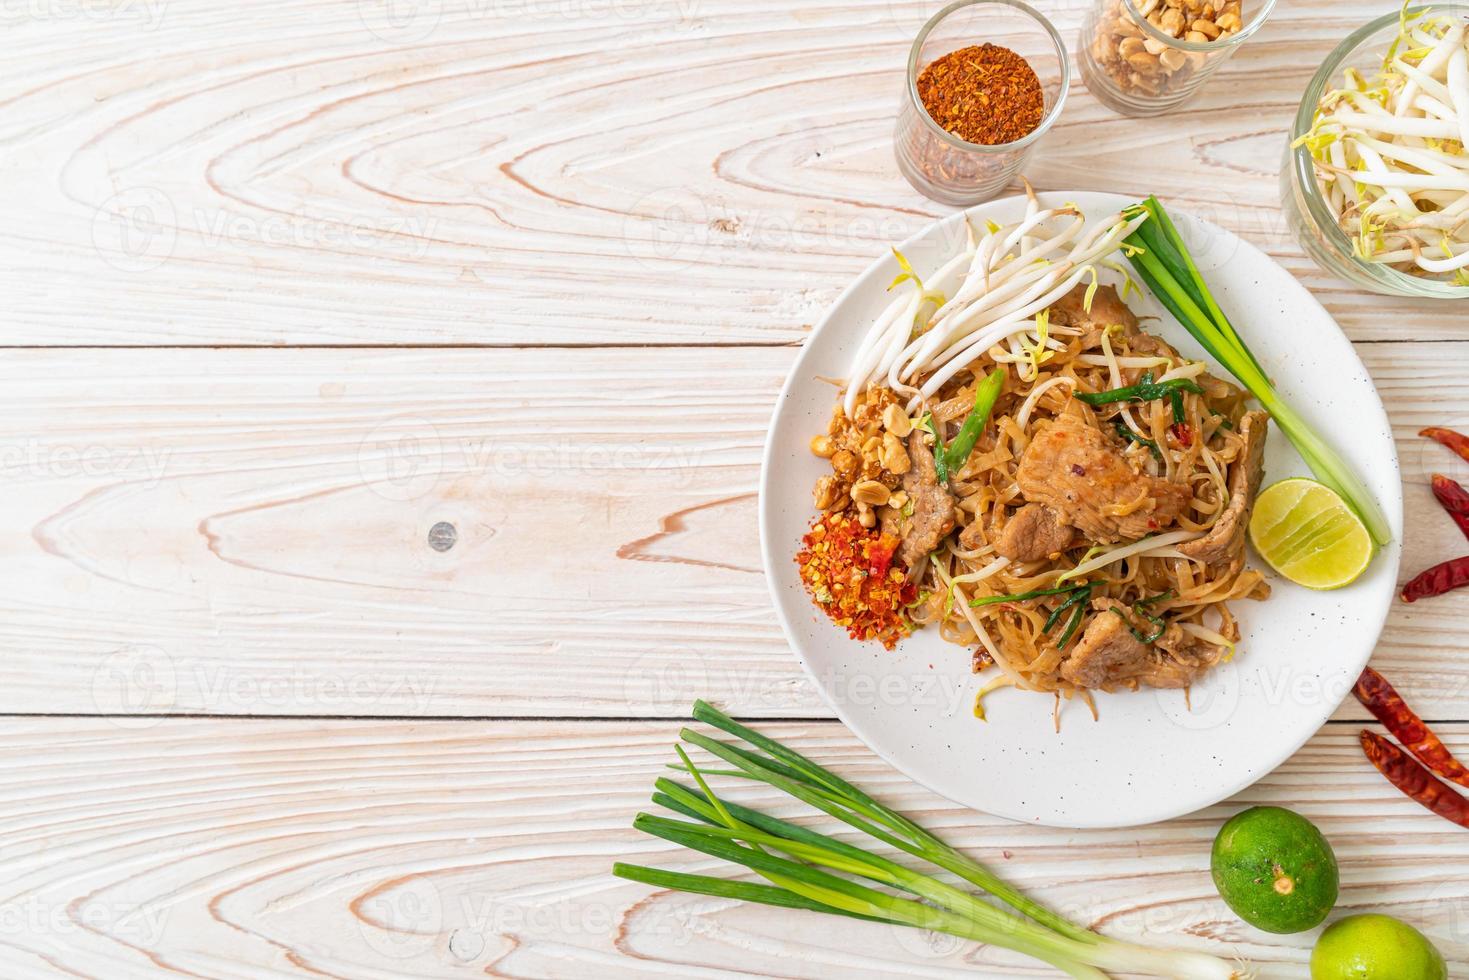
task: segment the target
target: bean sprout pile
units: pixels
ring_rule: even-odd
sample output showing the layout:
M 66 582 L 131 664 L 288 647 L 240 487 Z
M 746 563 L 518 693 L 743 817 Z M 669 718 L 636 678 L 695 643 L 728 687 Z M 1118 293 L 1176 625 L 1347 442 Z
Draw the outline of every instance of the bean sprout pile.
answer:
M 1469 33 L 1463 20 L 1404 9 L 1398 36 L 1386 54 L 1380 71 L 1370 81 L 1353 69 L 1346 70 L 1343 88 L 1328 91 L 1321 99 L 1312 130 L 1297 142 L 1310 151 L 1323 195 L 1360 258 L 1441 282 L 1469 287 L 1469 87 Z
M 850 417 L 862 392 L 871 384 L 881 384 L 908 397 L 911 412 L 993 346 L 1006 345 L 1010 353 L 1000 352 L 997 362 L 1034 362 L 1022 339 L 1062 352 L 1067 345 L 1038 331 L 1037 316 L 1088 277 L 1095 284 L 1098 265 L 1124 245 L 1123 240 L 1147 218 L 1146 213 L 1128 218 L 1120 214 L 1089 225 L 1079 209 L 1071 206 L 1041 209 L 1032 193 L 1024 220 L 1004 228 L 991 224 L 986 235 L 976 236 L 971 228 L 966 246 L 923 283 L 899 255 L 906 272 L 898 280 L 911 279 L 916 287 L 893 300 L 869 330 L 853 363 L 842 408 Z M 938 304 L 931 317 L 919 317 L 926 304 Z M 927 328 L 915 336 L 914 323 L 927 320 Z
M 815 604 L 854 637 L 894 643 L 913 628 L 930 627 L 946 640 L 971 650 L 976 671 L 996 670 L 979 695 L 1004 687 L 1052 694 L 1056 708 L 1075 697 L 1092 706 L 1091 691 L 1186 686 L 1232 654 L 1241 634 L 1231 603 L 1268 597 L 1269 586 L 1244 560 L 1244 522 L 1258 485 L 1267 416 L 1246 406 L 1248 395 L 1145 329 L 1124 299 L 1137 286 L 1113 255 L 1141 254 L 1142 246 L 1126 241 L 1151 215 L 1138 205 L 1089 222 L 1077 206 L 1044 207 L 1029 193 L 1025 215 L 1013 224 L 969 223 L 964 247 L 923 279 L 899 252 L 894 300 L 871 322 L 825 434 L 812 437 L 811 451 L 832 464 L 812 491 L 820 515 L 797 562 Z M 871 636 L 869 625 L 893 604 L 868 600 L 875 584 L 889 597 L 902 585 L 902 627 Z M 845 557 L 852 539 L 864 539 L 861 562 Z

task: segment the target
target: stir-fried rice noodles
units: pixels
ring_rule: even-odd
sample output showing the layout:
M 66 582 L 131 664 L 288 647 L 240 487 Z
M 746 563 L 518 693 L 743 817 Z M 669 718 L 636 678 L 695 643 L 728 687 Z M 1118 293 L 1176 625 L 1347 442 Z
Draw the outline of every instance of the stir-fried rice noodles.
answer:
M 804 567 L 827 529 L 820 522 L 854 518 L 895 557 L 877 571 L 912 586 L 901 631 L 924 626 L 973 651 L 975 669 L 996 671 L 985 692 L 1004 685 L 1090 701 L 1089 689 L 1184 688 L 1232 652 L 1240 633 L 1230 602 L 1267 597 L 1270 587 L 1244 560 L 1244 530 L 1260 474 L 1266 415 L 1246 408 L 1246 395 L 1144 330 L 1115 289 L 1077 283 L 1050 304 L 1033 328 L 990 345 L 926 396 L 922 391 L 935 372 L 927 369 L 892 386 L 880 377 L 839 399 L 826 435 L 813 440 L 813 451 L 832 460 L 833 471 L 816 485 L 816 503 L 823 513 L 802 557 Z M 1003 371 L 1003 385 L 972 449 L 952 473 L 942 473 L 946 450 L 965 441 L 961 434 L 984 378 Z M 844 592 L 818 594 L 817 600 L 843 626 L 841 596 L 855 603 L 854 580 L 874 572 L 857 571 Z

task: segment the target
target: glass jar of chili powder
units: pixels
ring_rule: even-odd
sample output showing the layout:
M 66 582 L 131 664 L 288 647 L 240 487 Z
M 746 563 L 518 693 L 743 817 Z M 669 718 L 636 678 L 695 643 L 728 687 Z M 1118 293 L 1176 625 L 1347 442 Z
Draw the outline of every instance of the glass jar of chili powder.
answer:
M 1034 147 L 1060 114 L 1070 83 L 1067 48 L 1052 23 L 1022 0 L 956 0 L 934 15 L 917 34 L 908 59 L 905 88 L 895 132 L 895 153 L 900 170 L 913 187 L 931 199 L 952 205 L 969 205 L 993 198 L 1012 183 Z

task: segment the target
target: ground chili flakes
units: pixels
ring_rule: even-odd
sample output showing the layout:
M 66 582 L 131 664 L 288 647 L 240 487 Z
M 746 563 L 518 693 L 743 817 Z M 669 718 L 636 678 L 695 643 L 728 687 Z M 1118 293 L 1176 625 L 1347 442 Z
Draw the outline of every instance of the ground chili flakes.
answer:
M 878 640 L 889 650 L 913 628 L 905 610 L 916 598 L 916 586 L 907 582 L 906 570 L 892 559 L 899 542 L 897 536 L 862 527 L 858 517 L 841 513 L 827 513 L 814 521 L 810 532 L 803 537 L 804 549 L 796 556 L 801 578 L 816 603 L 837 625 L 845 628 L 854 640 Z
M 957 50 L 936 59 L 923 69 L 916 82 L 917 91 L 927 113 L 943 129 L 970 143 L 996 145 L 1019 140 L 1035 130 L 1043 119 L 1046 98 L 1036 72 L 1023 57 L 1004 47 L 987 43 Z

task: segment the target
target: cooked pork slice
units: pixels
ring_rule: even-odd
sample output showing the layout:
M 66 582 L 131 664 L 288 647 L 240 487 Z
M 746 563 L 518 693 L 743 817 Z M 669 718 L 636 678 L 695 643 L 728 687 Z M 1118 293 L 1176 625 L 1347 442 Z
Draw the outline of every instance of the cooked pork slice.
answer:
M 1267 433 L 1268 417 L 1265 412 L 1255 411 L 1244 414 L 1238 431 L 1244 442 L 1243 450 L 1231 469 L 1228 487 L 1230 496 L 1226 509 L 1204 537 L 1180 545 L 1179 550 L 1190 558 L 1210 564 L 1230 561 L 1242 553 L 1251 509 L 1263 476 L 1263 453 Z
M 1061 522 L 1055 511 L 1041 504 L 1027 504 L 1019 509 L 1004 526 L 996 547 L 999 554 L 1017 561 L 1036 561 L 1044 559 L 1069 547 L 1074 538 L 1073 528 Z
M 1151 650 L 1133 636 L 1126 621 L 1120 616 L 1110 612 L 1111 601 L 1099 598 L 1091 603 L 1094 615 L 1069 657 L 1062 663 L 1061 674 L 1065 679 L 1082 688 L 1095 689 L 1113 685 L 1146 672 L 1152 667 L 1153 659 Z
M 1027 502 L 1048 505 L 1062 522 L 1079 529 L 1090 540 L 1101 544 L 1137 539 L 1171 525 L 1193 498 L 1189 487 L 1134 471 L 1107 435 L 1068 413 L 1040 432 L 1024 451 L 1016 480 Z
M 1156 671 L 1144 679 L 1144 683 L 1157 688 L 1177 688 L 1189 686 L 1218 663 L 1224 651 L 1202 639 L 1185 632 L 1176 623 L 1168 627 L 1156 642 L 1157 649 L 1161 651 Z
M 1161 338 L 1147 333 L 1140 333 L 1128 339 L 1129 349 L 1134 356 L 1153 357 L 1164 357 L 1176 361 L 1182 359 L 1176 350 L 1169 344 Z
M 960 533 L 958 541 L 960 548 L 965 551 L 973 551 L 983 546 L 987 541 L 981 520 L 975 519 L 970 524 L 966 525 Z
M 1170 657 L 1183 669 L 1201 673 L 1218 661 L 1223 651 L 1219 648 L 1198 637 L 1186 632 L 1176 624 L 1170 624 L 1156 642 L 1156 646 Z
M 913 466 L 902 477 L 902 489 L 907 492 L 913 507 L 912 516 L 905 524 L 902 542 L 898 552 L 898 559 L 912 569 L 950 533 L 956 524 L 954 501 L 947 490 L 940 485 L 932 452 L 924 442 L 920 430 L 915 430 L 908 436 L 907 449 Z
M 1109 599 L 1096 599 L 1091 603 L 1095 614 L 1070 656 L 1061 665 L 1062 677 L 1082 688 L 1111 690 L 1122 687 L 1135 688 L 1140 685 L 1168 689 L 1186 687 L 1207 670 L 1211 662 L 1201 655 L 1193 656 L 1196 648 L 1188 647 L 1190 656 L 1182 657 L 1159 647 L 1171 632 L 1181 649 L 1185 640 L 1193 640 L 1174 625 L 1160 638 L 1158 647 L 1152 647 L 1137 640 L 1124 617 L 1110 610 L 1118 603 Z
M 1050 315 L 1057 324 L 1098 331 L 1119 323 L 1129 335 L 1137 330 L 1139 321 L 1118 294 L 1115 288 L 1109 285 L 1100 286 L 1094 294 L 1088 312 L 1085 299 L 1090 283 L 1080 283 L 1050 306 Z

